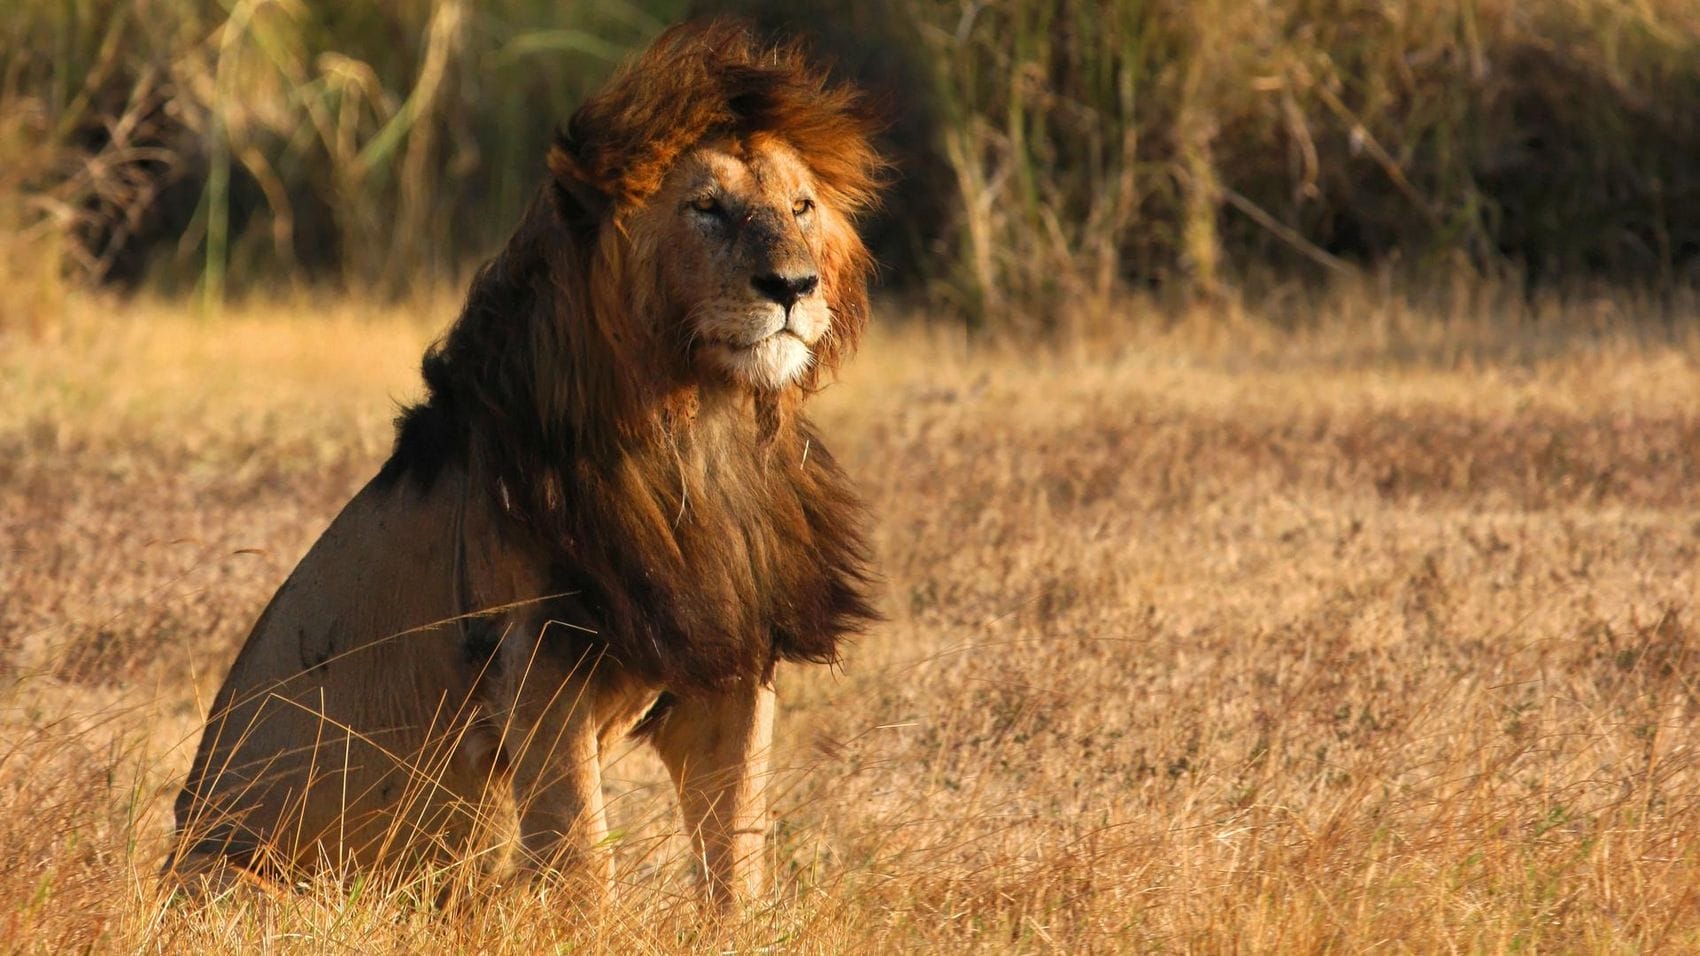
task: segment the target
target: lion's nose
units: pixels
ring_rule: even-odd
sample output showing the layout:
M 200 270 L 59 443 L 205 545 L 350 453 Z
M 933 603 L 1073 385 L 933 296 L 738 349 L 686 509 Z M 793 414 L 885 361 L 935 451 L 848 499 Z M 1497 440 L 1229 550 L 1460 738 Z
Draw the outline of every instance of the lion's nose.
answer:
M 789 275 L 776 273 L 753 276 L 751 283 L 756 290 L 766 297 L 778 303 L 787 310 L 799 300 L 813 292 L 818 285 L 818 275 L 812 273 Z

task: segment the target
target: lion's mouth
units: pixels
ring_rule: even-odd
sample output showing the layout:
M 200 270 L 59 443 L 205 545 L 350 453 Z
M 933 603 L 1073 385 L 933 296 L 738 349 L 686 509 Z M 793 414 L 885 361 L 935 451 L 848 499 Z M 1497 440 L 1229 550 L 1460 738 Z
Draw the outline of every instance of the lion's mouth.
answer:
M 714 340 L 710 343 L 733 351 L 747 351 L 757 349 L 765 345 L 773 345 L 791 338 L 807 347 L 808 343 L 793 329 L 787 324 L 781 324 L 776 327 L 753 337 L 740 339 L 731 337 Z
M 784 327 L 768 333 L 742 347 L 749 349 L 757 348 L 763 345 L 786 339 L 792 339 L 807 345 L 799 335 L 788 327 Z
M 801 337 L 788 330 L 782 330 L 765 335 L 758 339 L 746 341 L 726 340 L 717 340 L 706 343 L 708 351 L 720 353 L 725 356 L 754 359 L 758 359 L 765 353 L 775 351 L 788 351 L 793 344 L 807 351 L 809 346 Z
M 782 386 L 793 379 L 813 362 L 813 354 L 805 340 L 790 329 L 780 328 L 753 340 L 739 341 L 718 340 L 708 343 L 704 351 L 711 362 L 740 379 L 762 387 L 773 388 Z

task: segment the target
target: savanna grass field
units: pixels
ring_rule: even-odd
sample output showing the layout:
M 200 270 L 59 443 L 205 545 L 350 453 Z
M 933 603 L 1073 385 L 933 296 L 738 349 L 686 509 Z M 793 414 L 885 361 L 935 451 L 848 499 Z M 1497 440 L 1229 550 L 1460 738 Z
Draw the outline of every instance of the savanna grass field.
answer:
M 0 938 L 12 950 L 509 952 L 794 949 L 804 951 L 1405 950 L 1685 951 L 1700 942 L 1700 808 L 1693 610 L 1700 529 L 1700 344 L 1691 336 L 1630 336 L 1607 303 L 1575 305 L 1513 337 L 1458 347 L 1471 326 L 1345 299 L 1337 321 L 1381 323 L 1385 337 L 1351 349 L 1270 333 L 1247 315 L 1227 334 L 1214 314 L 1035 356 L 891 321 L 819 404 L 819 421 L 872 504 L 887 621 L 859 640 L 842 668 L 781 671 L 772 898 L 716 940 L 701 934 L 666 772 L 635 745 L 607 774 L 620 891 L 605 907 L 519 890 L 446 914 L 399 888 L 326 885 L 189 912 L 163 903 L 154 884 L 170 813 L 211 695 L 252 620 L 294 562 L 387 453 L 394 407 L 418 390 L 414 358 L 455 303 L 448 298 L 414 307 L 261 303 L 194 319 L 173 303 L 73 301 L 57 334 L 12 342 L 0 360 L 3 698 Z
M 668 774 L 644 747 L 617 750 L 604 778 L 617 886 L 600 901 L 553 882 L 492 884 L 445 906 L 404 876 L 249 888 L 199 908 L 169 899 L 157 881 L 181 785 L 212 696 L 258 612 L 327 523 L 388 455 L 397 407 L 420 397 L 419 354 L 456 317 L 466 271 L 513 223 L 516 182 L 541 175 L 511 103 L 472 111 L 489 84 L 551 91 L 552 118 L 683 5 L 419 2 L 332 15 L 293 3 L 19 3 L 0 29 L 0 643 L 0 950 L 22 952 L 1688 952 L 1700 949 L 1700 297 L 1700 151 L 1700 18 L 1684 3 L 1535 2 L 1183 4 L 888 1 L 825 23 L 919 37 L 844 64 L 867 83 L 907 75 L 927 97 L 894 106 L 895 201 L 869 231 L 885 272 L 869 340 L 811 413 L 870 506 L 882 621 L 857 638 L 841 666 L 780 669 L 768 896 L 724 922 L 703 917 Z

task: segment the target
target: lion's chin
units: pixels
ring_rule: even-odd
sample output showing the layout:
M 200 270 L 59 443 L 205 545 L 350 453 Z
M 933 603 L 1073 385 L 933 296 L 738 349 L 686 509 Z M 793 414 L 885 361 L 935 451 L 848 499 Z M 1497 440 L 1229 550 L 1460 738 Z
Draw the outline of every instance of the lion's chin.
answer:
M 739 346 L 717 343 L 706 348 L 706 358 L 736 382 L 760 390 L 777 390 L 791 383 L 808 368 L 814 358 L 809 347 L 796 335 L 781 331 L 768 336 L 749 346 Z

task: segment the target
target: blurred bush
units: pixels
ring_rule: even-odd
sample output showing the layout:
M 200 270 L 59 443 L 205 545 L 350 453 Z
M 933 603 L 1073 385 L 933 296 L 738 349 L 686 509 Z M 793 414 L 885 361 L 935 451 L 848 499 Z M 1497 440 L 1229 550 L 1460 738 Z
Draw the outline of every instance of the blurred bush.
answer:
M 378 3 L 317 3 L 306 0 L 5 0 L 11 7 L 0 28 L 0 166 L 12 170 L 0 189 L 23 194 L 20 229 L 68 237 L 69 266 L 90 281 L 174 285 L 196 282 L 215 299 L 229 282 L 334 278 L 391 291 L 444 273 L 499 243 L 540 173 L 543 150 L 557 120 L 629 50 L 679 15 L 683 4 L 605 0 L 590 5 L 546 0 L 403 0 Z
M 861 1 L 451 0 L 332 4 L 287 0 L 13 0 L 0 25 L 0 226 L 83 280 L 199 287 L 214 299 L 231 283 L 333 280 L 390 291 L 455 272 L 499 243 L 536 178 L 549 131 L 625 51 L 685 14 L 734 11 L 778 31 L 801 33 L 890 107 L 889 145 L 904 177 L 872 235 L 888 276 L 977 321 L 1044 332 L 1108 307 L 1131 285 L 1213 294 L 1258 277 L 1315 279 L 1371 267 L 1415 272 L 1464 266 L 1541 283 L 1589 277 L 1647 285 L 1693 284 L 1700 275 L 1700 10 L 1692 0 L 889 0 Z
M 1319 276 L 1392 263 L 1419 276 L 1457 264 L 1546 283 L 1583 275 L 1636 283 L 1692 282 L 1700 272 L 1700 3 L 1681 0 L 1316 0 L 1076 0 L 984 2 L 893 0 L 918 16 L 945 121 L 938 137 L 961 197 L 952 231 L 948 289 L 963 308 L 999 323 L 1048 327 L 1101 303 L 1127 283 L 1179 283 L 1207 294 L 1248 275 Z

